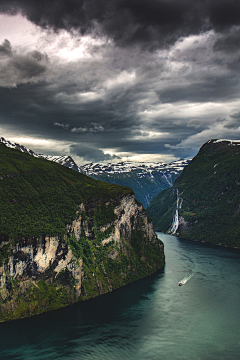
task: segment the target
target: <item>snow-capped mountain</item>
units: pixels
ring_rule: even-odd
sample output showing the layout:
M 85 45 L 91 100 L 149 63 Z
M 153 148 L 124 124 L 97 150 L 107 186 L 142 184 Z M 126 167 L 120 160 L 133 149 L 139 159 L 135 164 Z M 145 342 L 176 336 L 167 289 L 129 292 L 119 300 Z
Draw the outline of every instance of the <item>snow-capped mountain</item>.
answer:
M 17 149 L 21 151 L 22 152 L 28 153 L 29 154 L 35 157 L 45 157 L 42 155 L 36 154 L 36 153 L 29 149 L 24 146 L 17 143 L 15 143 L 5 139 L 6 138 L 1 137 L 0 139 L 0 143 L 2 143 L 8 147 L 11 148 Z
M 130 172 L 137 171 L 140 178 L 146 174 L 150 174 L 154 171 L 158 171 L 163 172 L 167 175 L 169 173 L 179 174 L 189 162 L 191 160 L 179 160 L 174 162 L 168 163 L 156 163 L 146 162 L 142 163 L 138 162 L 120 162 L 115 164 L 109 163 L 91 163 L 81 166 L 82 172 L 88 175 L 93 175 L 93 176 L 105 173 L 110 174 L 128 173 Z
M 6 138 L 1 137 L 0 139 L 0 143 L 2 143 L 6 145 L 8 147 L 20 150 L 22 152 L 28 153 L 29 154 L 35 157 L 40 158 L 44 158 L 50 161 L 53 161 L 65 166 L 73 169 L 77 171 L 81 172 L 81 170 L 70 156 L 52 156 L 48 155 L 38 154 L 24 146 L 17 143 L 15 143 L 5 139 Z
M 46 159 L 50 161 L 53 161 L 70 168 L 75 170 L 79 172 L 82 172 L 80 167 L 78 167 L 78 166 L 72 158 L 71 156 L 66 156 L 62 155 L 64 156 L 42 156 Z
M 146 208 L 149 204 L 151 199 L 161 191 L 170 187 L 173 185 L 175 179 L 178 177 L 190 160 L 179 160 L 174 162 L 166 164 L 167 163 L 152 163 L 148 162 L 144 163 L 132 162 L 121 162 L 116 164 L 108 163 L 90 163 L 81 167 L 81 171 L 85 174 L 99 180 L 111 183 L 127 186 L 133 189 L 136 197 Z

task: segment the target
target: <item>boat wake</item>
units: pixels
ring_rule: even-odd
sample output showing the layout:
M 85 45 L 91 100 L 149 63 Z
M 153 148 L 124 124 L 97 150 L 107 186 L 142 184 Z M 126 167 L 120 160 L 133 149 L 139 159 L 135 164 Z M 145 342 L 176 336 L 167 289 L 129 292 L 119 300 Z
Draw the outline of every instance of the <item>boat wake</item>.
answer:
M 191 273 L 191 274 L 185 277 L 177 283 L 179 284 L 177 285 L 181 286 L 185 284 L 191 279 L 194 274 L 195 273 Z

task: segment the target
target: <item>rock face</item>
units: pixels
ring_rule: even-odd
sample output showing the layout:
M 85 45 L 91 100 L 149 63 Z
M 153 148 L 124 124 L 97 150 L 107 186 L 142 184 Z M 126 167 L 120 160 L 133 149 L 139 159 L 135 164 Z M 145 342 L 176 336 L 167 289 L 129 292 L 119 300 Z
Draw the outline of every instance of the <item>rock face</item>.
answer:
M 211 140 L 203 145 L 196 156 L 184 170 L 180 176 L 176 180 L 172 188 L 165 190 L 160 193 L 152 200 L 150 205 L 147 209 L 148 215 L 152 217 L 155 229 L 179 235 L 182 238 L 190 240 L 205 242 L 221 245 L 240 248 L 240 156 L 240 141 L 224 140 Z
M 142 205 L 136 201 L 133 194 L 125 195 L 119 202 L 114 199 L 103 203 L 98 199 L 91 199 L 85 204 L 79 204 L 75 220 L 70 224 L 66 226 L 66 233 L 63 237 L 57 236 L 42 236 L 35 238 L 23 238 L 17 240 L 1 241 L 0 248 L 6 257 L 0 268 L 0 321 L 25 317 L 62 307 L 75 302 L 100 295 L 126 284 L 144 277 L 153 273 L 164 266 L 164 256 L 163 245 L 154 232 L 152 223 L 148 219 Z M 105 213 L 113 212 L 110 218 L 111 222 L 104 222 L 102 214 L 98 217 L 99 208 L 104 209 Z

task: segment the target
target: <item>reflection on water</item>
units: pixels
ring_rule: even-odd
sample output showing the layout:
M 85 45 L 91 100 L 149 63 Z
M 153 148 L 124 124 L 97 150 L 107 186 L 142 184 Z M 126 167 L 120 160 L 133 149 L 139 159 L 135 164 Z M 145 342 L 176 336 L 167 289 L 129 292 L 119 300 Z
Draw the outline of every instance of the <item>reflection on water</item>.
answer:
M 195 360 L 238 359 L 240 342 L 238 335 L 240 328 L 240 312 L 239 308 L 240 288 L 240 251 L 180 240 L 175 237 L 163 234 L 158 234 L 165 244 L 166 264 L 164 271 L 95 299 L 73 305 L 67 308 L 44 314 L 31 318 L 0 324 L 0 359 L 36 360 L 75 359 L 102 359 L 107 360 L 132 359 Z M 178 281 L 188 279 L 184 286 L 178 286 Z

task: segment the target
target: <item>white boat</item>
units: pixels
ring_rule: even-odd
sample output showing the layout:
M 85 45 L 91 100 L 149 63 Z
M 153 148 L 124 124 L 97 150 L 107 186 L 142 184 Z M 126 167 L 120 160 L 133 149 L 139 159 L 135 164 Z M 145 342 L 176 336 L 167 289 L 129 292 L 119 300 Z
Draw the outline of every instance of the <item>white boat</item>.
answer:
M 187 284 L 185 283 L 189 280 L 185 279 L 187 280 L 182 280 L 179 282 L 178 283 L 179 286 L 181 286 L 185 284 Z
M 177 285 L 181 286 L 185 284 L 190 280 L 193 275 L 193 273 L 191 274 L 190 275 L 185 277 L 177 283 L 179 284 Z

